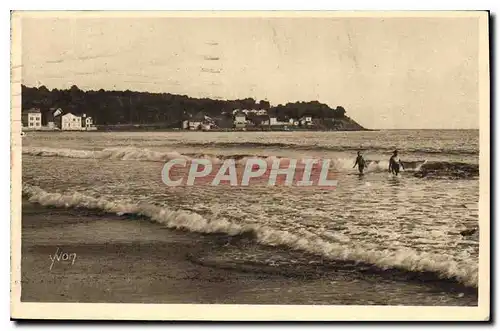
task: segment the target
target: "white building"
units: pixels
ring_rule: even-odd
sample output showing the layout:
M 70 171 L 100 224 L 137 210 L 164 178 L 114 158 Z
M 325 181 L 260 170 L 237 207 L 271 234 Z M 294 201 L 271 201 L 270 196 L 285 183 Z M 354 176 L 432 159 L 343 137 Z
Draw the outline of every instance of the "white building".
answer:
M 36 108 L 34 108 L 24 111 L 23 110 L 22 119 L 22 124 L 29 129 L 34 130 L 38 130 L 42 128 L 42 115 L 40 110 Z
M 246 115 L 243 113 L 239 112 L 235 114 L 234 118 L 234 122 L 236 123 L 245 124 L 246 122 Z
M 68 113 L 62 116 L 61 117 L 61 130 L 82 130 L 82 118 L 79 116 L 73 115 L 72 113 Z
M 236 112 L 234 115 L 233 125 L 237 128 L 242 128 L 246 127 L 247 123 L 246 117 L 245 113 L 241 112 Z
M 282 126 L 293 125 L 298 122 L 297 121 L 293 119 L 286 120 L 282 121 L 279 121 L 277 117 L 274 115 L 272 116 L 270 116 L 269 119 L 270 126 Z
M 41 112 L 39 111 L 34 113 L 29 113 L 28 118 L 28 126 L 33 128 L 36 129 L 40 129 L 42 125 L 41 122 L 42 119 Z
M 292 123 L 289 121 L 279 121 L 276 116 L 270 116 L 270 124 L 271 126 L 276 125 L 287 125 Z
M 197 130 L 199 129 L 201 125 L 201 121 L 197 121 L 195 120 L 193 121 L 189 121 L 189 129 L 192 130 Z
M 207 116 L 205 116 L 203 112 L 200 111 L 191 118 L 190 118 L 188 122 L 188 126 L 190 130 L 197 130 L 202 129 L 202 124 L 207 122 L 211 122 L 211 119 Z
M 303 125 L 308 125 L 312 124 L 312 117 L 310 116 L 304 116 L 300 118 L 300 124 Z

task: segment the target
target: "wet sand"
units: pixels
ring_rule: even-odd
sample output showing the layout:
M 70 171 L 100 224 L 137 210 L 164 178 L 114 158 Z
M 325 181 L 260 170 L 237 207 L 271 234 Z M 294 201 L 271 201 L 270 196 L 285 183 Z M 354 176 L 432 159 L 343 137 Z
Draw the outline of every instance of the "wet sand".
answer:
M 430 280 L 401 278 L 391 275 L 357 271 L 332 263 L 326 268 L 320 260 L 271 247 L 265 247 L 252 243 L 250 238 L 232 238 L 222 235 L 201 235 L 194 233 L 171 230 L 150 221 L 103 214 L 92 211 L 40 207 L 24 200 L 22 218 L 22 260 L 21 265 L 22 293 L 21 300 L 25 302 L 95 302 L 118 303 L 174 303 L 295 304 L 462 305 L 477 305 L 477 295 L 475 291 L 452 284 Z M 263 265 L 234 259 L 241 251 L 275 257 L 281 254 L 286 259 L 308 259 L 303 267 Z
M 232 273 L 214 268 L 204 267 L 189 261 L 187 255 L 195 255 L 207 248 L 208 241 L 202 237 L 192 234 L 168 230 L 154 224 L 126 220 L 109 216 L 107 218 L 86 216 L 67 210 L 46 209 L 25 203 L 23 207 L 22 254 L 22 301 L 67 302 L 120 302 L 139 303 L 180 302 L 193 303 L 198 302 L 209 303 L 232 302 L 243 292 L 252 292 L 252 288 L 259 285 L 258 277 L 242 273 Z M 76 254 L 76 260 L 55 261 L 51 269 L 52 262 L 50 255 L 54 256 L 57 250 L 61 253 Z

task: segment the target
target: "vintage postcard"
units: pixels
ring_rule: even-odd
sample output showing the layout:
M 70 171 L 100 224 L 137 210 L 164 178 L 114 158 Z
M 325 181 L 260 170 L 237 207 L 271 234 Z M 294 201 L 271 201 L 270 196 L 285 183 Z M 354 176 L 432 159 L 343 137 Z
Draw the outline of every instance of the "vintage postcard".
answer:
M 13 319 L 212 320 L 239 321 L 303 321 L 370 320 L 487 321 L 490 317 L 490 110 L 489 19 L 488 11 L 396 12 L 253 12 L 13 11 L 12 16 L 12 45 L 11 64 L 12 106 L 11 315 Z

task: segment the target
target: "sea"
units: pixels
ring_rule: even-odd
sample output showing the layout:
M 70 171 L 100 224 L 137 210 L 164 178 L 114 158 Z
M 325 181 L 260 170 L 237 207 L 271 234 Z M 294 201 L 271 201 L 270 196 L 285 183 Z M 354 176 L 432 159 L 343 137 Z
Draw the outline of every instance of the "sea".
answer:
M 300 289 L 311 304 L 358 304 L 477 305 L 479 232 L 462 236 L 461 231 L 478 227 L 479 174 L 479 130 L 382 130 L 346 132 L 208 132 L 186 131 L 155 132 L 29 132 L 22 140 L 22 182 L 24 198 L 45 206 L 77 209 L 129 216 L 124 223 L 137 216 L 136 223 L 145 218 L 169 229 L 196 233 L 209 239 L 215 235 L 227 238 L 227 242 L 201 256 L 193 257 L 195 263 L 216 268 L 220 266 L 236 272 L 275 272 L 301 280 Z M 331 160 L 331 168 L 337 175 L 338 184 L 335 189 L 250 186 L 246 187 L 216 186 L 167 186 L 162 182 L 161 171 L 166 161 L 180 157 L 186 159 L 205 158 L 217 163 L 232 157 L 240 161 L 250 158 L 279 159 L 323 158 Z M 388 172 L 388 160 L 396 148 L 406 168 L 397 176 Z M 361 151 L 368 164 L 362 177 L 354 166 L 357 151 Z M 279 295 L 279 290 L 261 292 L 263 300 L 268 295 Z M 345 295 L 324 294 L 340 288 Z M 383 296 L 376 293 L 392 293 Z

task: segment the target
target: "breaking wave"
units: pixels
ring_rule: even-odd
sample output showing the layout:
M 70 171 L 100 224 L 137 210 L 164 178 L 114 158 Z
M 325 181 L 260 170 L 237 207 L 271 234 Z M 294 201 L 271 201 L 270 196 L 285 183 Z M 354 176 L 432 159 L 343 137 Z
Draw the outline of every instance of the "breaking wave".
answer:
M 159 152 L 146 149 L 132 148 L 106 148 L 102 150 L 80 150 L 60 148 L 52 148 L 36 147 L 34 148 L 23 148 L 23 154 L 48 157 L 62 157 L 84 159 L 99 159 L 122 160 L 129 160 L 160 161 L 167 161 L 173 159 L 182 158 L 189 159 L 189 157 L 174 151 L 170 152 Z
M 296 234 L 286 231 L 277 230 L 270 227 L 253 224 L 240 225 L 223 218 L 208 219 L 196 213 L 182 210 L 171 210 L 165 207 L 147 203 L 141 203 L 137 204 L 91 197 L 77 192 L 65 193 L 51 193 L 44 191 L 41 187 L 23 184 L 23 195 L 31 202 L 46 206 L 72 208 L 82 208 L 120 215 L 130 215 L 146 217 L 170 228 L 201 233 L 224 233 L 232 236 L 247 234 L 258 243 L 270 246 L 281 246 L 318 255 L 333 261 L 353 261 L 359 263 L 368 263 L 382 270 L 397 269 L 413 272 L 434 273 L 440 278 L 454 280 L 468 286 L 478 288 L 478 265 L 469 261 L 458 262 L 453 260 L 448 256 L 444 256 L 407 249 L 395 250 L 377 250 L 365 248 L 360 245 L 350 246 L 343 242 L 330 241 L 315 234 Z
M 179 143 L 177 144 L 185 146 L 212 148 L 232 148 L 236 147 L 243 148 L 268 148 L 283 149 L 306 150 L 320 150 L 338 152 L 348 151 L 355 152 L 361 148 L 350 145 L 343 146 L 339 145 L 332 146 L 326 145 L 309 145 L 289 143 L 280 143 L 248 142 L 219 142 L 199 143 L 195 142 L 185 143 Z M 479 154 L 478 148 L 473 148 L 459 147 L 452 149 L 447 149 L 427 147 L 421 147 L 417 148 L 405 148 L 404 152 L 407 153 L 443 154 L 462 155 L 460 154 L 471 155 Z M 392 154 L 394 147 L 376 146 L 369 146 L 370 151 L 383 153 L 386 154 Z
M 187 161 L 200 158 L 207 159 L 216 164 L 222 162 L 226 159 L 232 158 L 236 160 L 237 164 L 244 164 L 250 159 L 260 158 L 268 162 L 277 159 L 285 161 L 289 159 L 282 157 L 258 155 L 244 155 L 240 154 L 234 155 L 216 155 L 195 153 L 191 154 L 181 154 L 175 151 L 163 152 L 134 148 L 108 148 L 101 150 L 81 150 L 50 148 L 27 148 L 23 149 L 23 154 L 35 156 L 50 157 L 61 157 L 87 159 L 131 160 L 159 162 L 165 162 L 174 159 L 185 159 Z M 348 170 L 352 169 L 353 163 L 353 159 L 343 158 L 331 159 L 330 168 L 340 170 Z M 383 171 L 388 169 L 388 161 L 375 161 L 367 160 L 367 171 Z M 408 169 L 417 169 L 419 165 L 426 161 L 413 162 L 413 166 L 409 163 Z
M 52 148 L 45 148 L 35 147 L 33 148 L 23 148 L 23 154 L 35 156 L 50 157 L 59 157 L 91 159 L 128 160 L 160 162 L 165 162 L 174 159 L 185 159 L 187 161 L 200 158 L 207 159 L 216 164 L 224 161 L 225 159 L 232 158 L 236 160 L 238 164 L 245 164 L 248 159 L 260 158 L 268 162 L 277 159 L 284 160 L 288 159 L 275 156 L 236 154 L 238 155 L 217 155 L 196 153 L 190 154 L 182 154 L 175 151 L 164 152 L 135 148 L 131 147 L 127 148 L 108 148 L 101 150 L 83 150 Z M 416 160 L 418 161 L 403 161 L 404 170 L 414 173 L 415 177 L 424 178 L 445 178 L 457 179 L 474 178 L 479 175 L 479 166 L 474 164 L 455 162 Z M 331 160 L 330 165 L 332 169 L 343 170 L 352 170 L 353 162 L 352 158 L 337 158 Z M 372 160 L 367 160 L 366 172 L 380 172 L 388 170 L 388 161 Z

